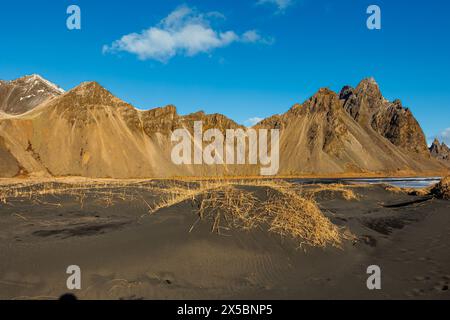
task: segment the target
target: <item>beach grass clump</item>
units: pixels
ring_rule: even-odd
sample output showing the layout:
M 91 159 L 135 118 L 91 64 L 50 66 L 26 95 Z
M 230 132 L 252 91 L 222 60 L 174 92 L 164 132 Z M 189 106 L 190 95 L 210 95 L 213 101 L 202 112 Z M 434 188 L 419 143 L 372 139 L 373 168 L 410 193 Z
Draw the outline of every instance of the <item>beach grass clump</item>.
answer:
M 320 184 L 316 187 L 308 191 L 310 194 L 315 195 L 324 192 L 331 192 L 332 194 L 336 194 L 340 195 L 344 199 L 348 201 L 357 200 L 359 200 L 359 196 L 355 193 L 351 186 L 345 186 L 342 184 L 336 183 L 338 184 Z
M 426 187 L 418 189 L 412 188 L 404 188 L 396 186 L 390 185 L 385 185 L 384 188 L 386 191 L 391 192 L 397 194 L 405 194 L 413 196 L 425 196 L 430 195 L 430 193 L 431 187 Z
M 299 241 L 299 247 L 309 246 L 322 247 L 330 246 L 340 247 L 343 239 L 345 238 L 344 233 L 325 216 L 315 201 L 311 198 L 306 198 L 299 195 L 294 195 L 287 193 L 272 193 L 267 200 L 263 204 L 263 212 L 269 216 L 269 231 L 270 231 L 285 237 L 289 237 Z
M 266 227 L 269 232 L 296 240 L 300 248 L 305 248 L 306 246 L 323 247 L 329 246 L 340 247 L 344 239 L 349 239 L 348 233 L 343 232 L 343 230 L 332 223 L 323 213 L 313 198 L 303 196 L 296 191 L 291 184 L 285 182 L 278 184 L 273 181 L 265 183 L 258 182 L 259 194 L 264 193 L 266 195 L 262 198 L 256 194 L 256 190 L 245 188 L 240 184 L 228 185 L 215 189 L 211 189 L 196 198 L 198 205 L 198 215 L 200 220 L 212 220 L 212 231 L 218 233 L 235 228 L 246 230 Z M 250 182 L 246 182 L 244 186 L 250 186 Z
M 252 192 L 248 192 L 230 185 L 227 185 L 218 189 L 210 189 L 198 198 L 198 214 L 200 219 L 211 219 L 213 222 L 212 231 L 220 233 L 222 229 L 237 228 L 246 230 L 250 230 L 256 227 L 259 223 L 263 221 L 263 217 L 257 213 L 256 208 L 258 200 Z

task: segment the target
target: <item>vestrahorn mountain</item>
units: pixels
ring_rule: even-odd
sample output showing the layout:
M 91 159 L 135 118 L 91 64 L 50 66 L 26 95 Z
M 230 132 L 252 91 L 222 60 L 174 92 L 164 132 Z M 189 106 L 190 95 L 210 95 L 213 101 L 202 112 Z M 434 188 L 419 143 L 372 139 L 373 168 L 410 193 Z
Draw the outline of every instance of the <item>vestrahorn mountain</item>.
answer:
M 119 99 L 95 82 L 84 83 L 66 93 L 41 77 L 35 75 L 8 82 L 0 82 L 0 177 L 55 176 L 72 176 L 122 178 L 161 178 L 187 176 L 257 176 L 260 168 L 254 165 L 224 165 L 220 166 L 194 165 L 177 166 L 171 162 L 171 132 L 178 128 L 192 128 L 194 121 L 202 120 L 205 128 L 231 129 L 244 128 L 221 114 L 209 115 L 199 112 L 184 116 L 179 115 L 174 106 L 142 111 Z M 346 87 L 338 94 L 328 89 L 322 89 L 302 104 L 297 104 L 284 114 L 273 116 L 260 122 L 255 128 L 280 129 L 280 175 L 287 176 L 310 175 L 402 175 L 435 174 L 447 171 L 448 166 L 430 156 L 422 129 L 410 111 L 402 106 L 399 100 L 391 102 L 384 99 L 374 79 L 365 79 L 356 88 Z

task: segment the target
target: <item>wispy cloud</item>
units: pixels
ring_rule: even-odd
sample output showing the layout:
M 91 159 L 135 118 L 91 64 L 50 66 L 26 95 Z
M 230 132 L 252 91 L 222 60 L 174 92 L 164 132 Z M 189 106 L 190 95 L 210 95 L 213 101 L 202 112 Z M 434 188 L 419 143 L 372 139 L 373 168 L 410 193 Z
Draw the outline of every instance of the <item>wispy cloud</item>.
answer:
M 172 12 L 165 18 L 156 25 L 145 30 L 139 33 L 133 33 L 125 35 L 111 44 L 103 46 L 103 53 L 109 53 L 126 52 L 137 55 L 139 59 L 144 60 L 152 59 L 162 62 L 167 62 L 176 55 L 193 56 L 202 53 L 207 53 L 219 48 L 225 47 L 233 43 L 239 42 L 244 43 L 252 43 L 271 44 L 273 40 L 262 36 L 257 30 L 249 30 L 240 35 L 236 32 L 231 30 L 223 32 L 215 29 L 211 26 L 211 21 L 225 18 L 221 13 L 217 12 L 200 13 L 196 9 L 186 6 L 181 6 Z
M 241 39 L 242 42 L 247 43 L 258 43 L 270 45 L 274 43 L 274 39 L 271 37 L 264 37 L 256 30 L 249 30 L 242 34 Z
M 247 127 L 251 127 L 255 125 L 261 121 L 263 120 L 263 118 L 257 117 L 254 117 L 247 119 L 244 123 Z
M 445 142 L 446 144 L 450 146 L 450 127 L 441 132 L 438 138 L 441 142 Z
M 261 5 L 266 4 L 271 4 L 276 6 L 278 10 L 278 11 L 283 12 L 294 3 L 294 0 L 258 0 L 257 4 Z

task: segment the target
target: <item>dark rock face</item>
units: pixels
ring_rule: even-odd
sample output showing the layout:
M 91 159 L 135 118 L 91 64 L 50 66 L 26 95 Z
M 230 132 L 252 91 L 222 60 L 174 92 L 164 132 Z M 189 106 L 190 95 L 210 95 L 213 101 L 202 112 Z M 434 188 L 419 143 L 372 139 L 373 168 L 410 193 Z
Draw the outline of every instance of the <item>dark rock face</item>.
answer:
M 427 157 L 428 153 L 425 136 L 419 124 L 409 109 L 404 107 L 399 99 L 391 102 L 383 97 L 379 88 L 374 79 L 365 79 L 354 89 L 347 86 L 342 89 L 340 96 L 344 109 L 363 127 L 372 129 L 380 134 L 387 139 L 393 144 L 406 150 L 421 154 Z
M 0 111 L 12 115 L 16 115 L 24 113 L 33 109 L 40 104 L 54 97 L 61 95 L 64 91 L 55 85 L 37 75 L 30 75 L 32 76 L 27 76 L 11 81 L 0 81 Z
M 372 127 L 395 145 L 407 150 L 415 152 L 424 155 L 428 153 L 425 136 L 419 124 L 411 112 L 408 108 L 404 108 L 399 100 L 395 100 L 394 102 L 389 104 L 386 108 L 375 114 L 372 123 Z
M 230 129 L 245 128 L 239 125 L 232 120 L 221 114 L 207 114 L 202 111 L 198 112 L 194 113 L 184 116 L 180 116 L 180 120 L 181 124 L 184 124 L 183 127 L 187 127 L 190 131 L 192 127 L 193 129 L 194 122 L 198 121 L 202 121 L 203 130 L 207 130 L 212 128 L 221 130 L 220 131 L 224 133 L 226 129 Z
M 450 161 L 450 149 L 444 142 L 441 144 L 438 139 L 435 139 L 429 149 L 431 156 L 439 160 Z
M 301 106 L 294 106 L 289 113 L 299 115 L 314 114 L 314 117 L 319 121 L 309 128 L 308 137 L 308 141 L 309 145 L 313 145 L 318 142 L 319 128 L 323 128 L 321 134 L 323 138 L 322 148 L 326 153 L 338 156 L 344 147 L 343 146 L 344 138 L 347 133 L 347 128 L 341 120 L 341 114 L 343 111 L 340 106 L 338 94 L 326 88 L 322 88 L 312 97 Z
M 450 176 L 446 176 L 448 177 L 445 177 L 437 184 L 431 189 L 430 193 L 439 199 L 450 200 Z

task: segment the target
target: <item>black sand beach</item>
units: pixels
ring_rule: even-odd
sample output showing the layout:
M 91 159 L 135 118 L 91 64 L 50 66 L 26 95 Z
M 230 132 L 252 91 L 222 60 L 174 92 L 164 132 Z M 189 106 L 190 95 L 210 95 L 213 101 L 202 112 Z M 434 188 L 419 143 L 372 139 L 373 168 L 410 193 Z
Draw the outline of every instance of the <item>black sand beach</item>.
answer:
M 316 202 L 323 213 L 332 223 L 354 236 L 343 241 L 340 248 L 329 245 L 323 248 L 306 245 L 300 248 L 298 239 L 270 232 L 264 224 L 249 230 L 237 228 L 223 228 L 218 232 L 212 232 L 212 221 L 198 219 L 196 196 L 180 201 L 169 199 L 155 209 L 164 188 L 174 188 L 174 183 L 169 181 L 78 183 L 58 182 L 20 185 L 14 184 L 2 185 L 3 194 L 0 200 L 0 299 L 55 299 L 68 292 L 66 268 L 71 265 L 79 265 L 82 273 L 82 290 L 71 291 L 80 299 L 450 299 L 450 202 L 426 196 L 412 196 L 398 190 L 388 190 L 382 185 L 339 186 L 334 188 L 315 185 L 298 186 L 298 190 Z M 382 290 L 367 290 L 367 269 L 371 264 L 380 266 L 382 273 Z M 243 187 L 249 192 L 264 194 L 261 187 L 245 183 Z M 176 182 L 176 188 L 195 188 L 195 182 Z

